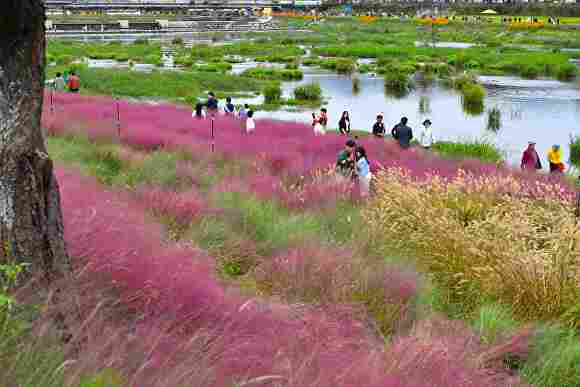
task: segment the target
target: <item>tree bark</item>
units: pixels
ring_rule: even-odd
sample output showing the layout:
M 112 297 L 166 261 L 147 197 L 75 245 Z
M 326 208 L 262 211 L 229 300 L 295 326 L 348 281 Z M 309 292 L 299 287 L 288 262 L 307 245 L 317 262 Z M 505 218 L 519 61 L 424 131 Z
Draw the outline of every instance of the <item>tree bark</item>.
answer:
M 2 10 L 0 14 L 0 243 L 0 261 L 28 263 L 32 272 L 41 273 L 49 281 L 70 271 L 70 264 L 64 240 L 59 188 L 53 169 L 53 164 L 47 153 L 41 128 L 44 83 L 45 47 L 45 18 L 43 0 L 2 0 Z

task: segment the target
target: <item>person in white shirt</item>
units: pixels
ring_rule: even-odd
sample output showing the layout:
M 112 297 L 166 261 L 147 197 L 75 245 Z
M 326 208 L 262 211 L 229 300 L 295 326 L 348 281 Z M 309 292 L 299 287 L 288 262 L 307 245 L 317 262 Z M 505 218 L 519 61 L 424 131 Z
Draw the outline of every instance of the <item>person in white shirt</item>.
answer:
M 254 111 L 250 110 L 247 112 L 246 127 L 246 131 L 248 134 L 253 132 L 255 129 L 255 122 L 253 118 Z
M 432 122 L 428 119 L 426 119 L 423 123 L 423 129 L 421 132 L 419 140 L 421 146 L 425 149 L 430 149 L 432 146 L 434 142 L 433 135 L 431 127 Z

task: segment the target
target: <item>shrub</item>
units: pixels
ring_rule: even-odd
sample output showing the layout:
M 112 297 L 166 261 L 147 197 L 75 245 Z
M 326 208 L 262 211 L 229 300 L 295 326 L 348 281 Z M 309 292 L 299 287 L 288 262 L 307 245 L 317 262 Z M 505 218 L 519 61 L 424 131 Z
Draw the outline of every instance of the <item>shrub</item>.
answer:
M 528 65 L 523 67 L 521 71 L 521 75 L 523 78 L 530 79 L 535 79 L 540 75 L 541 71 L 539 67 L 534 65 Z
M 461 88 L 462 100 L 462 104 L 465 111 L 470 114 L 481 114 L 483 111 L 485 94 L 485 89 L 481 85 L 475 84 L 466 84 Z
M 570 63 L 568 64 L 561 65 L 557 68 L 557 72 L 556 75 L 558 80 L 563 81 L 569 81 L 573 80 L 576 76 L 578 72 L 578 69 L 576 65 Z
M 487 128 L 487 129 L 497 133 L 501 127 L 501 112 L 499 108 L 495 107 L 488 111 Z
M 290 70 L 298 70 L 299 66 L 298 63 L 294 62 L 290 62 L 292 63 L 286 63 L 285 68 L 285 69 Z
M 279 84 L 271 84 L 266 86 L 263 90 L 264 100 L 265 103 L 270 104 L 276 104 L 280 102 L 282 96 L 282 92 L 281 88 Z
M 294 96 L 296 100 L 303 101 L 320 101 L 322 98 L 322 90 L 319 83 L 313 82 L 302 86 L 299 86 L 294 89 Z
M 336 71 L 340 74 L 350 74 L 354 72 L 355 68 L 355 62 L 351 59 L 338 59 L 336 62 Z
M 353 77 L 351 83 L 352 81 L 352 92 L 355 96 L 356 95 L 360 92 L 360 79 L 357 77 Z
M 577 137 L 572 137 L 570 141 L 570 163 L 577 167 L 580 167 L 580 136 L 575 136 Z
M 184 41 L 182 37 L 175 37 L 174 39 L 173 37 L 172 43 L 173 45 L 177 45 L 182 46 L 184 43 Z
M 395 71 L 391 72 L 387 72 L 384 77 L 385 87 L 390 90 L 397 91 L 408 91 L 411 87 L 411 81 L 409 76 L 406 72 L 400 71 Z
M 149 40 L 145 38 L 137 38 L 139 39 L 135 39 L 133 42 L 134 45 L 147 45 L 149 44 Z

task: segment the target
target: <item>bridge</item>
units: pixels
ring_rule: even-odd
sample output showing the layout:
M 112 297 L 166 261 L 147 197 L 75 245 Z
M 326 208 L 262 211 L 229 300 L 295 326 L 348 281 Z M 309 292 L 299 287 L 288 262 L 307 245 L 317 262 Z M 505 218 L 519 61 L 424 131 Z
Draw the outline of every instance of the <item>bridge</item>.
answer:
M 209 7 L 214 8 L 228 9 L 237 8 L 267 8 L 290 7 L 294 4 L 294 0 L 200 0 L 167 2 L 121 1 L 116 2 L 96 1 L 90 1 L 84 2 L 60 0 L 46 0 L 46 6 L 49 11 L 68 11 L 74 13 L 83 12 L 126 11 L 144 11 L 148 12 L 171 11 L 177 11 L 186 12 L 190 10 Z

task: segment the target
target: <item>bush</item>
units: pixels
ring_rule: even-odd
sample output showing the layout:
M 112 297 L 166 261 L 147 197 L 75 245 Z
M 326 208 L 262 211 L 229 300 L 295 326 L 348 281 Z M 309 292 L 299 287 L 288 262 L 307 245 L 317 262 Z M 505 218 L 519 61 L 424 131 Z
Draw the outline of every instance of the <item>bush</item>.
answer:
M 521 71 L 521 75 L 523 78 L 530 79 L 535 79 L 540 75 L 541 71 L 538 66 L 532 65 L 528 65 L 523 67 Z
M 487 129 L 496 132 L 501 128 L 501 112 L 499 108 L 495 107 L 488 111 Z
M 137 38 L 139 39 L 135 39 L 133 43 L 135 45 L 147 45 L 149 44 L 149 40 L 145 38 Z
M 393 91 L 408 91 L 411 87 L 411 81 L 409 76 L 406 72 L 398 71 L 390 72 L 385 74 L 384 80 L 386 88 Z
M 462 103 L 464 110 L 468 113 L 477 115 L 483 112 L 484 103 L 484 99 L 486 94 L 485 89 L 481 85 L 477 84 L 467 84 L 462 87 L 461 91 L 462 97 Z
M 294 62 L 290 62 L 292 63 L 288 63 L 285 65 L 285 69 L 290 70 L 298 70 L 299 66 L 298 63 Z
M 558 80 L 563 81 L 570 81 L 574 79 L 576 77 L 578 70 L 576 65 L 569 63 L 571 64 L 568 64 L 560 65 L 557 69 L 556 75 Z
M 570 143 L 570 160 L 571 164 L 577 167 L 580 167 L 580 136 L 576 136 L 578 137 L 572 137 Z
M 263 91 L 264 101 L 267 104 L 275 104 L 280 102 L 281 100 L 282 92 L 281 88 L 279 84 L 273 84 L 266 86 Z
M 294 90 L 294 96 L 296 100 L 303 101 L 320 101 L 322 98 L 322 90 L 319 83 L 315 82 L 304 85 L 296 87 Z
M 336 62 L 336 71 L 340 74 L 350 74 L 354 72 L 355 68 L 355 62 L 351 59 L 338 59 Z
M 172 41 L 172 43 L 173 45 L 177 45 L 182 46 L 184 43 L 184 41 L 182 37 L 175 37 Z

